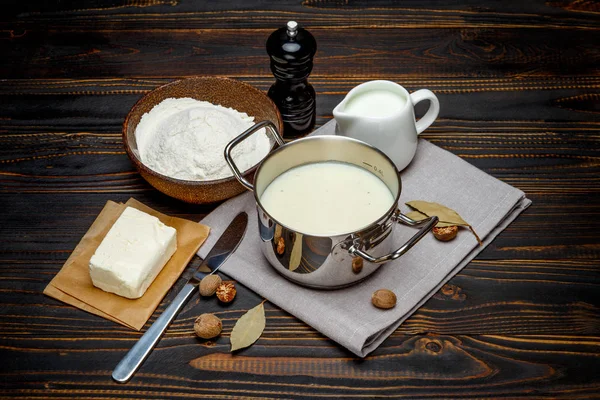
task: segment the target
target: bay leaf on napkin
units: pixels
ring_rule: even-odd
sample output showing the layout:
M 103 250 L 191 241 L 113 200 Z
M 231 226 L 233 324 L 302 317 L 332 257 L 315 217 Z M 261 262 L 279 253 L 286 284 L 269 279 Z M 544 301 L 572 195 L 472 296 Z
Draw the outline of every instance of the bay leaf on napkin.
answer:
M 209 227 L 192 221 L 163 214 L 131 198 L 125 204 L 108 201 L 61 269 L 44 290 L 44 294 L 89 312 L 136 330 L 141 330 L 168 291 L 179 277 L 193 256 L 209 235 Z M 129 299 L 102 290 L 93 286 L 89 271 L 89 261 L 106 234 L 127 206 L 132 207 L 156 217 L 165 224 L 177 229 L 177 250 L 141 298 Z
M 384 265 L 362 282 L 347 288 L 335 290 L 319 290 L 302 287 L 285 279 L 272 268 L 260 250 L 262 244 L 257 229 L 257 216 L 254 196 L 247 192 L 225 202 L 200 222 L 211 226 L 211 234 L 198 254 L 203 257 L 236 214 L 244 209 L 249 215 L 248 230 L 237 250 L 221 268 L 223 272 L 311 326 L 362 358 L 373 351 L 401 324 L 481 251 L 524 210 L 531 204 L 523 192 L 489 175 L 453 154 L 420 138 L 415 159 L 401 174 L 402 184 L 400 208 L 405 212 L 411 211 L 402 202 L 414 199 L 425 199 L 447 205 L 464 217 L 480 235 L 483 245 L 479 246 L 474 236 L 467 232 L 460 232 L 457 238 L 449 242 L 440 242 L 431 235 L 427 235 L 403 256 Z M 394 309 L 378 310 L 371 303 L 371 294 L 382 287 L 394 291 L 399 299 Z M 394 249 L 399 247 L 417 231 L 401 224 L 394 227 Z M 312 134 L 317 135 L 335 134 L 335 121 L 331 120 Z

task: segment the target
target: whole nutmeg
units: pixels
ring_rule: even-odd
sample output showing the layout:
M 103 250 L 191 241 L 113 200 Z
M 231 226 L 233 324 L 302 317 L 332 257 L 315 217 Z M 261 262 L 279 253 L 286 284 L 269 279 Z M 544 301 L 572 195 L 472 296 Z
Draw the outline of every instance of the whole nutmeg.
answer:
M 231 282 L 223 282 L 217 287 L 216 292 L 217 297 L 220 301 L 224 303 L 228 303 L 232 301 L 236 294 L 236 290 L 234 284 Z
M 457 236 L 458 228 L 458 226 L 454 225 L 455 226 L 439 227 L 435 227 L 432 229 L 433 235 L 434 233 L 435 238 L 441 241 L 449 241 L 453 239 Z
M 279 237 L 277 241 L 277 244 L 276 251 L 278 255 L 282 255 L 285 251 L 285 242 L 284 238 L 280 237 Z
M 217 317 L 213 314 L 209 313 L 205 313 L 200 315 L 195 321 L 194 326 L 194 330 L 197 336 L 204 339 L 209 339 L 213 338 L 217 336 L 221 333 L 222 329 L 222 321 Z
M 395 294 L 391 291 L 387 289 L 379 289 L 373 293 L 372 298 L 372 304 L 376 307 L 383 309 L 388 309 L 393 308 L 396 304 L 397 299 Z
M 352 259 L 352 270 L 355 274 L 359 274 L 362 271 L 363 267 L 363 259 L 359 256 L 357 256 Z
M 205 297 L 214 295 L 216 291 L 218 286 L 222 283 L 222 279 L 218 275 L 212 274 L 213 275 L 208 275 L 203 278 L 200 283 L 199 288 L 200 295 Z

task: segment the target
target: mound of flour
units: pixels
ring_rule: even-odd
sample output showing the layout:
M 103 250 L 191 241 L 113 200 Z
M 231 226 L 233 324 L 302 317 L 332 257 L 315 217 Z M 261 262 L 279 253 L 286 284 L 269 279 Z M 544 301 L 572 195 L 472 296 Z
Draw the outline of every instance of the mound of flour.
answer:
M 190 98 L 167 98 L 157 105 L 149 112 L 143 115 L 136 129 L 135 134 L 141 161 L 150 168 L 162 174 L 178 179 L 199 181 L 225 178 L 233 175 L 223 156 L 225 146 L 234 138 L 253 125 L 254 118 L 231 108 L 227 108 L 204 101 L 200 101 Z M 233 149 L 233 157 L 239 169 L 244 171 L 259 163 L 270 151 L 270 142 L 263 129 L 248 138 Z

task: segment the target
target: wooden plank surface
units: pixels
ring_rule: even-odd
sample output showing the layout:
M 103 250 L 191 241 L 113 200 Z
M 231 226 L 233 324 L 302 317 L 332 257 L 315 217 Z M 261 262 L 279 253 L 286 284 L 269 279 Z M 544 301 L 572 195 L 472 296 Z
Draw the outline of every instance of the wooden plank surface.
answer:
M 363 79 L 398 75 L 411 77 L 426 76 L 434 78 L 471 77 L 497 78 L 566 74 L 573 65 L 577 66 L 577 76 L 596 76 L 600 59 L 596 45 L 600 40 L 600 30 L 565 29 L 501 28 L 444 28 L 414 29 L 382 27 L 378 29 L 336 29 L 312 28 L 311 32 L 319 42 L 313 76 L 359 76 Z M 219 29 L 193 30 L 179 29 L 167 30 L 79 30 L 67 28 L 47 31 L 33 28 L 19 36 L 0 41 L 0 51 L 7 56 L 0 70 L 3 76 L 14 78 L 68 78 L 141 76 L 146 77 L 175 77 L 201 74 L 235 76 L 253 75 L 270 76 L 268 57 L 265 48 L 266 40 L 273 29 L 249 29 L 245 30 Z M 25 65 L 18 60 L 28 60 Z M 507 76 L 507 65 L 511 72 Z M 390 63 L 394 58 L 400 61 Z
M 595 398 L 600 392 L 600 295 L 600 72 L 600 10 L 597 3 L 562 0 L 501 3 L 493 1 L 368 1 L 240 2 L 114 1 L 108 2 L 8 2 L 0 19 L 0 348 L 0 398 L 400 398 Z M 235 77 L 266 91 L 273 81 L 263 45 L 271 31 L 294 17 L 314 33 L 319 46 L 310 80 L 317 92 L 317 126 L 330 120 L 333 107 L 358 83 L 377 78 L 395 80 L 411 91 L 425 87 L 435 91 L 442 105 L 440 116 L 424 137 L 505 182 L 524 190 L 535 203 L 367 358 L 361 360 L 276 306 L 266 303 L 267 329 L 256 345 L 233 356 L 228 353 L 229 336 L 236 319 L 262 299 L 241 286 L 237 301 L 228 307 L 195 298 L 177 318 L 139 373 L 127 386 L 111 382 L 110 371 L 141 334 L 55 301 L 42 294 L 107 200 L 125 201 L 131 196 L 163 212 L 197 221 L 215 207 L 187 205 L 156 192 L 139 176 L 123 151 L 120 129 L 126 113 L 143 94 L 176 78 L 205 74 Z M 192 327 L 195 317 L 205 311 L 217 313 L 224 320 L 223 336 L 209 342 L 196 339 Z M 190 273 L 188 269 L 149 322 L 153 322 Z

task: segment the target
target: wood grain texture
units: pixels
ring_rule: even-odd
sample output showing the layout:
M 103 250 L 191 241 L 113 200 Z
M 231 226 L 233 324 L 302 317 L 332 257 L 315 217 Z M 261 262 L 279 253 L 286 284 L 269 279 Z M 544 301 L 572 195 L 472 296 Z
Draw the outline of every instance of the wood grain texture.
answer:
M 600 11 L 597 2 L 561 0 L 517 2 L 475 1 L 358 1 L 318 0 L 270 2 L 246 1 L 195 2 L 170 0 L 57 2 L 22 2 L 6 1 L 0 22 L 0 301 L 0 398 L 125 398 L 148 399 L 182 398 L 249 399 L 278 398 L 541 398 L 576 399 L 600 398 L 600 296 L 600 76 Z M 370 357 L 360 359 L 284 311 L 266 302 L 267 330 L 256 344 L 231 356 L 228 339 L 236 319 L 263 299 L 240 285 L 237 299 L 229 306 L 195 297 L 175 320 L 146 363 L 128 385 L 117 385 L 109 373 L 141 334 L 53 300 L 42 294 L 107 200 L 125 201 L 131 196 L 165 213 L 198 221 L 216 206 L 184 204 L 157 192 L 138 176 L 123 150 L 120 128 L 127 112 L 143 94 L 176 78 L 205 74 L 233 76 L 266 92 L 273 81 L 263 43 L 272 30 L 294 18 L 313 32 L 319 46 L 310 80 L 317 92 L 317 127 L 330 120 L 332 109 L 353 86 L 370 79 L 391 79 L 412 90 L 426 87 L 434 91 L 442 103 L 440 117 L 422 136 L 501 180 L 525 191 L 534 203 L 487 248 L 408 319 Z M 192 321 L 202 312 L 213 312 L 223 319 L 224 333 L 213 341 L 196 339 Z M 188 268 L 148 323 L 154 321 L 189 275 Z
M 390 75 L 448 77 L 483 77 L 492 78 L 507 77 L 506 68 L 510 69 L 510 77 L 566 74 L 576 64 L 579 76 L 593 76 L 598 74 L 600 51 L 595 44 L 600 41 L 600 30 L 582 30 L 573 28 L 567 33 L 553 35 L 553 29 L 489 29 L 469 28 L 393 29 L 387 28 L 373 29 L 330 30 L 317 28 L 311 30 L 318 42 L 319 49 L 324 48 L 328 52 L 317 52 L 313 76 L 359 76 L 371 78 Z M 11 78 L 86 78 L 91 76 L 114 77 L 142 76 L 147 77 L 210 75 L 244 76 L 252 73 L 270 77 L 269 65 L 264 43 L 273 29 L 269 28 L 244 31 L 227 29 L 217 30 L 172 30 L 167 32 L 142 30 L 125 31 L 121 30 L 27 30 L 23 35 L 0 40 L 0 51 L 7 56 L 0 68 L 0 75 Z M 25 65 L 16 60 L 28 60 Z
M 512 2 L 508 5 L 501 2 L 462 1 L 424 2 L 417 0 L 394 2 L 379 0 L 342 1 L 338 0 L 311 0 L 301 1 L 283 0 L 267 6 L 260 2 L 221 1 L 217 2 L 200 2 L 165 0 L 132 1 L 124 0 L 105 2 L 96 1 L 72 2 L 50 5 L 41 2 L 32 4 L 11 0 L 6 8 L 7 12 L 3 24 L 8 28 L 19 27 L 12 35 L 17 36 L 24 30 L 42 23 L 50 29 L 76 28 L 81 29 L 197 29 L 217 29 L 262 28 L 273 25 L 274 21 L 285 21 L 292 16 L 312 28 L 338 29 L 343 28 L 372 28 L 491 27 L 568 28 L 574 26 L 584 29 L 598 29 L 596 14 L 600 11 L 596 2 L 567 0 Z

